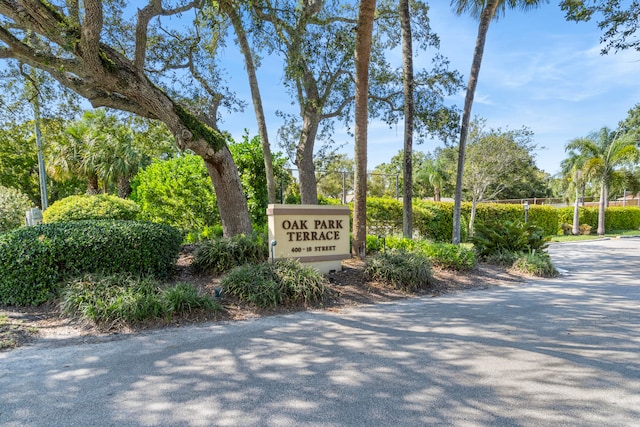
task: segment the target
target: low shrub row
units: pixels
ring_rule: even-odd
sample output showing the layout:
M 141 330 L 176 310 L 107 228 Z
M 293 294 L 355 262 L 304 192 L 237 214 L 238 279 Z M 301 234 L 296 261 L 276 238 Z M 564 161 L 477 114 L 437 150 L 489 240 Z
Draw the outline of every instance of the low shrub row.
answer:
M 414 230 L 420 237 L 440 242 L 451 241 L 453 218 L 453 203 L 415 200 L 413 204 L 413 220 Z M 367 219 L 368 233 L 374 235 L 396 235 L 402 233 L 402 202 L 395 199 L 383 198 L 369 198 L 367 202 Z M 528 222 L 541 228 L 543 233 L 548 236 L 562 234 L 562 224 L 573 222 L 573 207 L 558 208 L 541 205 L 529 205 Z M 477 205 L 475 225 L 482 224 L 489 221 L 508 221 L 515 222 L 524 220 L 524 209 L 522 205 L 510 204 L 483 203 Z M 640 207 L 608 207 L 605 213 L 605 229 L 610 230 L 636 230 L 640 228 Z M 598 208 L 594 207 L 580 208 L 580 224 L 588 224 L 594 231 L 597 227 Z M 463 203 L 461 207 L 462 212 L 461 225 L 462 240 L 466 240 L 467 226 L 472 203 Z
M 127 272 L 165 278 L 173 272 L 182 241 L 182 234 L 172 227 L 148 222 L 99 220 L 95 221 L 76 221 L 47 224 L 31 227 L 23 227 L 0 236 L 0 304 L 13 305 L 36 305 L 46 301 L 58 293 L 58 283 L 69 278 L 92 272 L 113 273 Z

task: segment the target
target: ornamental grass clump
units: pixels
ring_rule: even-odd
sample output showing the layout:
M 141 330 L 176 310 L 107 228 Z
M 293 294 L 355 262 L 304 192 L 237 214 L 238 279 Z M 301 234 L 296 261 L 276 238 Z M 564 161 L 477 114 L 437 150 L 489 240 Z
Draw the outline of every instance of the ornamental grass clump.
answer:
M 511 268 L 519 272 L 530 275 L 540 277 L 555 277 L 558 273 L 552 263 L 549 254 L 542 252 L 532 252 L 534 253 L 525 254 L 516 259 Z
M 407 252 L 403 250 L 389 250 L 366 258 L 364 271 L 366 279 L 381 281 L 393 287 L 393 288 L 407 292 L 414 292 L 430 287 L 433 281 L 431 274 L 430 262 L 427 256 L 418 252 Z
M 260 308 L 272 308 L 278 305 L 299 304 L 307 305 L 322 302 L 328 294 L 327 279 L 316 270 L 302 264 L 296 260 L 291 259 L 287 260 L 280 260 L 275 263 L 246 264 L 235 268 L 223 277 L 221 284 L 226 294 L 251 303 Z
M 106 329 L 110 329 L 118 325 L 134 325 L 153 320 L 170 320 L 172 316 L 178 316 L 198 310 L 220 310 L 221 306 L 208 297 L 199 295 L 196 289 L 188 284 L 180 283 L 169 289 L 163 289 L 162 283 L 151 277 L 140 277 L 129 274 L 104 275 L 89 274 L 66 282 L 61 293 L 61 310 L 63 314 L 92 321 Z
M 235 267 L 250 263 L 259 263 L 265 261 L 268 257 L 268 250 L 267 239 L 265 235 L 260 233 L 255 233 L 248 235 L 237 235 L 230 238 L 219 237 L 200 243 L 196 251 L 195 258 L 190 267 L 196 272 L 208 272 L 216 274 L 220 274 L 228 271 Z

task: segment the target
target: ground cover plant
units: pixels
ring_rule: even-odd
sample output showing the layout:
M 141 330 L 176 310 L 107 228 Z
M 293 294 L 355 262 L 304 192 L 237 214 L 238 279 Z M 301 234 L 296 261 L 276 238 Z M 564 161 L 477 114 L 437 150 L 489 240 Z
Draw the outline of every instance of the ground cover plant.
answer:
M 512 263 L 512 268 L 517 271 L 526 274 L 539 277 L 555 277 L 558 273 L 551 261 L 547 252 L 540 252 L 527 253 L 520 256 Z

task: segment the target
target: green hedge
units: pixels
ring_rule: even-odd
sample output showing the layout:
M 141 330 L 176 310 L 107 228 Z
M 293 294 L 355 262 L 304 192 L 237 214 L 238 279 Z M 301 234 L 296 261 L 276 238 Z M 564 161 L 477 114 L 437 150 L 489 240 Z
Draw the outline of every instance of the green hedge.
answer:
M 162 279 L 173 272 L 182 240 L 180 232 L 169 226 L 144 222 L 100 220 L 53 223 L 18 229 L 0 236 L 0 305 L 35 305 L 45 302 L 57 293 L 57 283 L 70 277 L 86 273 L 98 272 L 107 274 L 125 272 L 137 274 L 149 274 Z
M 106 194 L 100 194 L 98 195 L 82 195 L 70 196 L 59 200 L 54 203 L 47 209 L 43 212 L 43 222 L 50 223 L 68 221 L 93 220 L 105 219 L 108 220 L 135 220 L 140 210 L 137 204 L 133 201 Z
M 453 213 L 453 202 L 438 202 L 413 200 L 413 222 L 414 230 L 420 237 L 439 242 L 450 242 L 452 235 Z M 367 203 L 367 234 L 372 235 L 392 236 L 401 234 L 403 218 L 402 202 L 391 198 L 368 198 Z M 528 222 L 541 228 L 545 236 L 561 234 L 561 224 L 573 222 L 573 207 L 558 208 L 542 205 L 529 205 Z M 477 205 L 475 224 L 483 224 L 490 221 L 507 221 L 516 222 L 524 220 L 524 207 L 520 204 L 481 203 Z M 608 207 L 605 216 L 605 226 L 607 230 L 636 230 L 640 228 L 640 207 Z M 598 207 L 580 208 L 580 224 L 589 224 L 595 231 L 597 227 Z M 471 210 L 471 203 L 466 202 L 461 205 L 461 239 L 466 241 L 467 227 Z
M 605 213 L 605 231 L 622 230 L 638 230 L 640 227 L 640 207 L 631 206 L 633 207 L 607 207 Z M 579 207 L 579 223 L 590 225 L 595 232 L 598 225 L 598 207 Z M 574 207 L 565 207 L 557 209 L 558 215 L 559 225 L 564 223 L 573 224 L 573 219 Z

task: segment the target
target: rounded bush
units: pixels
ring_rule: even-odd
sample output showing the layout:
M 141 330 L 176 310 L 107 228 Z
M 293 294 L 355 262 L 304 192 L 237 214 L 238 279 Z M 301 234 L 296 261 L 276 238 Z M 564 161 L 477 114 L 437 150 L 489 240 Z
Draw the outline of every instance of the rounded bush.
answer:
M 98 195 L 82 195 L 70 196 L 57 201 L 50 206 L 43 214 L 43 222 L 48 223 L 71 221 L 108 219 L 106 220 L 135 220 L 140 210 L 137 204 L 133 201 L 106 194 L 100 194 Z
M 0 236 L 0 304 L 15 305 L 37 305 L 50 299 L 57 294 L 59 282 L 68 278 L 94 272 L 109 273 L 129 272 L 136 274 L 147 274 L 162 278 L 173 272 L 182 241 L 181 233 L 170 226 L 136 221 L 124 221 L 96 220 L 53 223 L 21 228 Z
M 17 190 L 10 188 L 0 186 L 0 233 L 15 229 L 23 225 L 24 225 L 26 212 L 31 206 L 31 202 L 28 197 Z

